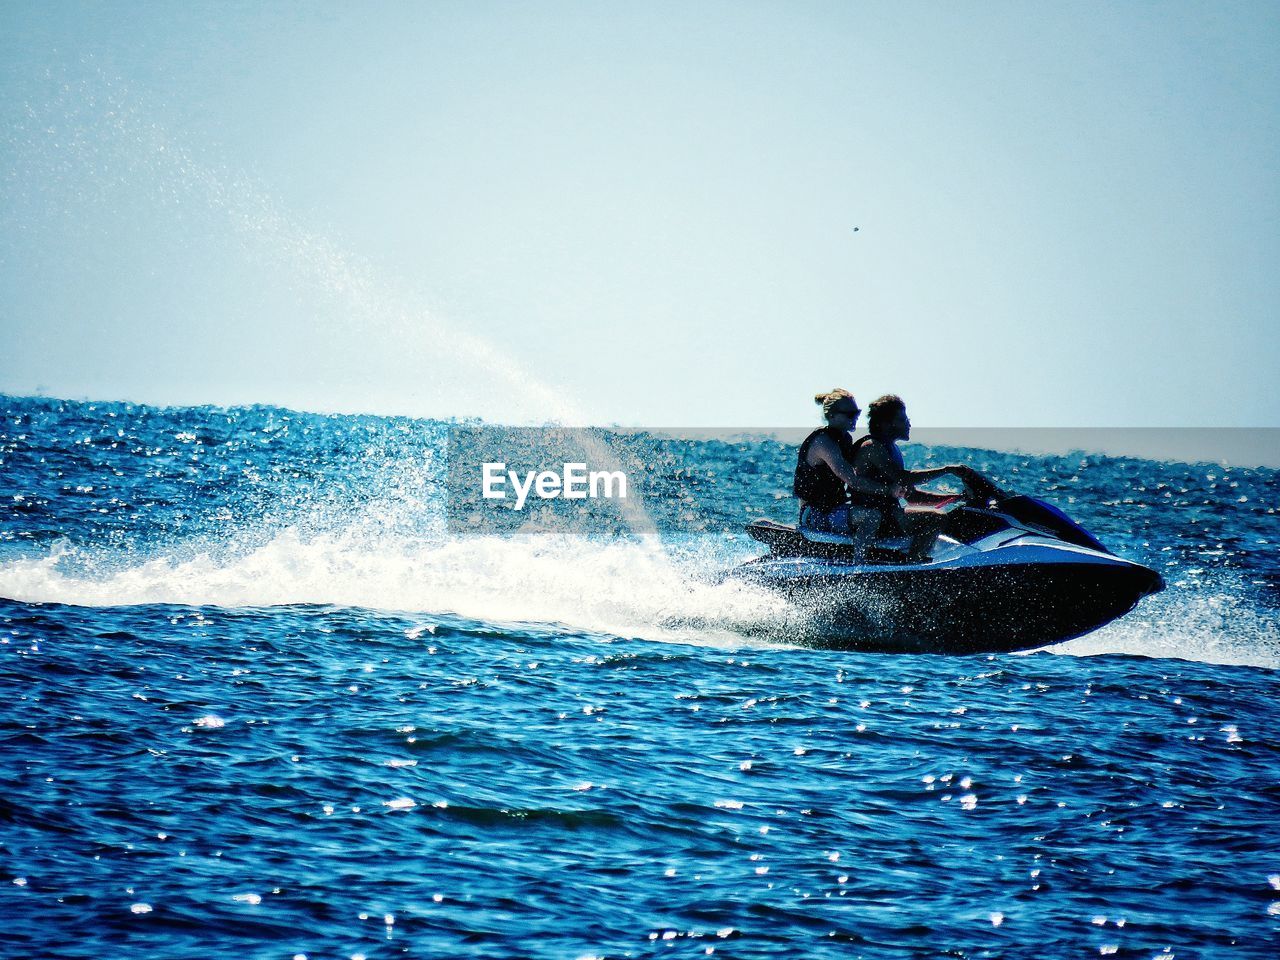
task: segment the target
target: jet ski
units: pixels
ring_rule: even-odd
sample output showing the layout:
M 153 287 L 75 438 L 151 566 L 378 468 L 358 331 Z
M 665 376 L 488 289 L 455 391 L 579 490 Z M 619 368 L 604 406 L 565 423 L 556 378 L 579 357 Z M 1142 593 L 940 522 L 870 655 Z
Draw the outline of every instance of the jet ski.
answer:
M 1046 646 L 1088 633 L 1130 612 L 1142 598 L 1165 588 L 1162 576 L 1147 567 L 1115 555 L 1086 530 L 1055 507 L 1034 497 L 1002 494 L 998 497 L 954 504 L 926 562 L 908 561 L 909 540 L 878 541 L 859 559 L 848 537 L 808 533 L 771 520 L 754 521 L 745 528 L 752 538 L 770 547 L 769 554 L 740 565 L 728 577 L 759 585 L 786 597 L 797 616 L 786 625 L 787 639 L 821 648 L 878 651 L 950 653 L 1010 652 Z

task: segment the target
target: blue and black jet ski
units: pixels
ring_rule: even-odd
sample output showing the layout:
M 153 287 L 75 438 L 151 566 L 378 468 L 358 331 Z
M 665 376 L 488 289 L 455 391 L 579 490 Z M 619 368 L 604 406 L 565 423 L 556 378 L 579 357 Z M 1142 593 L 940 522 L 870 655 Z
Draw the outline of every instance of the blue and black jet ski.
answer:
M 1114 555 L 1086 530 L 1050 504 L 1032 497 L 1003 495 L 997 499 L 969 503 L 951 510 L 927 562 L 906 562 L 906 541 L 878 542 L 859 560 L 848 538 L 808 534 L 772 520 L 756 521 L 746 531 L 770 549 L 770 554 L 736 567 L 728 576 L 784 594 L 798 614 L 788 629 L 789 638 L 809 645 L 835 649 L 953 653 L 1006 652 L 1041 647 L 1086 634 L 1130 612 L 1142 598 L 1165 588 L 1162 576 L 1147 567 Z

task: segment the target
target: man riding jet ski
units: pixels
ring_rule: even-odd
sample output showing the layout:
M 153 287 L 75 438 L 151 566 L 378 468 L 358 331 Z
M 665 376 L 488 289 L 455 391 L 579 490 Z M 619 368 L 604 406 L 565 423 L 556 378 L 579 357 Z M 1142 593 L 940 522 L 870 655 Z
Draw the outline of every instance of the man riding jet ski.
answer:
M 1039 647 L 1084 634 L 1130 611 L 1141 598 L 1164 588 L 1160 575 L 1142 565 L 1116 557 L 1084 529 L 1051 505 L 1030 497 L 1010 495 L 967 466 L 908 471 L 895 444 L 910 435 L 905 406 L 898 397 L 884 397 L 872 404 L 872 434 L 855 443 L 847 435 L 858 410 L 846 390 L 820 396 L 829 426 L 807 437 L 799 452 L 795 487 L 803 502 L 799 528 L 764 520 L 748 525 L 748 534 L 770 547 L 770 554 L 737 567 L 729 576 L 764 586 L 788 597 L 797 617 L 787 626 L 790 639 L 830 648 L 944 652 L 999 652 Z M 914 490 L 914 485 L 950 473 L 966 485 L 964 497 L 950 497 Z M 848 506 L 832 497 L 832 479 L 849 487 Z

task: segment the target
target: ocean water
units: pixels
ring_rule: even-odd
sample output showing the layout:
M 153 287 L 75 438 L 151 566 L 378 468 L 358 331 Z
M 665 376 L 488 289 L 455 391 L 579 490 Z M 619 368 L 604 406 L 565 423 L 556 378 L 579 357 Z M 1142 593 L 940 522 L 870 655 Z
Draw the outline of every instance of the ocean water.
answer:
M 792 450 L 771 440 L 687 441 L 684 453 L 713 467 L 694 515 L 678 482 L 643 503 L 656 536 L 458 536 L 445 515 L 448 424 L 407 419 L 316 415 L 269 408 L 177 409 L 0 397 L 0 955 L 8 957 L 299 957 L 1274 957 L 1280 947 L 1280 587 L 1277 471 L 1075 454 L 1060 457 L 911 447 L 916 463 L 963 458 L 1009 486 L 1056 502 L 1119 553 L 1160 569 L 1170 587 L 1113 625 L 1055 648 L 1023 655 L 952 657 L 837 653 L 798 648 L 770 629 L 780 601 L 718 577 L 759 548 L 724 531 L 763 513 L 786 519 Z M 656 463 L 673 441 L 641 438 Z

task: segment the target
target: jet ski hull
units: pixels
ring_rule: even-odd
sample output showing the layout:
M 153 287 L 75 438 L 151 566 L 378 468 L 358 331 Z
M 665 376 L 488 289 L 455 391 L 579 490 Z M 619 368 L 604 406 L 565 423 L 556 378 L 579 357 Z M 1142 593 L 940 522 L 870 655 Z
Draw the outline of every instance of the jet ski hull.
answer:
M 1112 562 L 1015 562 L 965 567 L 930 566 L 865 568 L 853 574 L 837 565 L 809 564 L 809 571 L 792 562 L 790 570 L 778 569 L 788 562 L 766 559 L 743 566 L 737 575 L 787 596 L 798 614 L 787 630 L 791 641 L 829 649 L 963 654 L 1018 651 L 1050 645 L 1086 634 L 1130 612 L 1141 598 L 1164 587 L 1159 575 L 1143 566 L 1109 558 Z
M 1157 572 L 1111 553 L 1089 533 L 1042 500 L 1012 496 L 994 508 L 965 508 L 953 513 L 928 562 L 910 563 L 884 546 L 857 560 L 850 545 L 812 541 L 793 527 L 762 519 L 748 526 L 751 536 L 770 547 L 770 554 L 737 567 L 729 576 L 765 587 L 786 597 L 792 610 L 782 631 L 789 641 L 833 649 L 951 653 L 1006 652 L 1038 648 L 1083 635 L 1127 614 L 1143 597 L 1162 590 L 1165 584 Z

